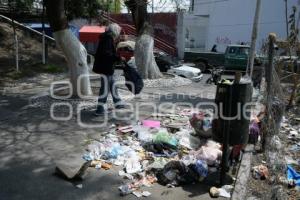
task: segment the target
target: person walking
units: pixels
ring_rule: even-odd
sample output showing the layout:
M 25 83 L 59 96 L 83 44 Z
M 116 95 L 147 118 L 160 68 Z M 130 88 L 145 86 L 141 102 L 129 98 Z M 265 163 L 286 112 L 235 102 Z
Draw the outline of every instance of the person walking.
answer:
M 105 114 L 105 106 L 109 93 L 111 94 L 116 109 L 121 109 L 125 107 L 119 95 L 115 84 L 114 69 L 114 64 L 125 59 L 117 55 L 116 48 L 116 44 L 120 36 L 121 28 L 118 24 L 112 23 L 106 29 L 105 33 L 100 35 L 98 47 L 95 56 L 95 61 L 93 67 L 94 72 L 101 75 L 100 80 L 100 88 L 97 108 L 95 114 L 97 116 Z
M 211 50 L 211 52 L 217 52 L 217 46 L 218 45 L 214 44 Z

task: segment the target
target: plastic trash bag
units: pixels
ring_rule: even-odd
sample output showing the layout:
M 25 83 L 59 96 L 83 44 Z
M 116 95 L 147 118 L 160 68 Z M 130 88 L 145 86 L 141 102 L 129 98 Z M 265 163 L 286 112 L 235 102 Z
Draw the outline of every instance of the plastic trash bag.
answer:
M 206 145 L 201 147 L 198 151 L 196 151 L 193 153 L 196 157 L 198 160 L 202 160 L 206 161 L 208 165 L 212 165 L 219 164 L 219 162 L 222 156 L 222 152 L 220 149 L 220 144 L 217 143 L 212 141 L 208 141 Z
M 171 136 L 168 132 L 164 131 L 159 131 L 153 138 L 153 142 L 156 143 L 166 143 L 173 146 L 177 146 L 178 142 L 178 141 L 175 137 Z
M 207 161 L 201 160 L 197 160 L 195 165 L 195 169 L 199 176 L 199 181 L 201 181 L 207 177 L 208 175 L 208 166 L 206 162 Z
M 124 70 L 124 75 L 126 83 L 125 84 L 129 91 L 131 91 L 134 95 L 139 94 L 142 90 L 144 86 L 144 83 L 142 78 L 136 68 L 133 60 L 131 60 L 135 58 L 132 58 L 128 63 L 124 62 L 125 65 Z
M 208 138 L 212 136 L 212 125 L 213 115 L 205 112 L 201 112 L 197 113 L 194 113 L 190 119 L 190 123 L 191 125 L 194 129 L 196 133 L 197 134 L 202 137 Z
M 300 174 L 296 172 L 294 168 L 290 165 L 288 165 L 287 168 L 287 179 L 290 180 L 294 180 L 297 186 L 300 186 Z
M 169 184 L 175 186 L 182 184 L 184 184 L 193 183 L 198 181 L 198 174 L 190 166 L 186 166 L 183 162 L 179 161 L 170 161 L 169 163 L 165 165 L 165 167 L 156 174 L 158 179 L 158 182 L 163 185 L 167 185 Z

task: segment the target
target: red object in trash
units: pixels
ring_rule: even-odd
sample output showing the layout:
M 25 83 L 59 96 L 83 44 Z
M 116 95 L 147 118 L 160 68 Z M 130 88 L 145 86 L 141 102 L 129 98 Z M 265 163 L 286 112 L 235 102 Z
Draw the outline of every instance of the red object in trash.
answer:
M 79 38 L 81 42 L 98 42 L 99 40 L 99 36 L 105 32 L 105 26 L 83 26 L 79 31 Z

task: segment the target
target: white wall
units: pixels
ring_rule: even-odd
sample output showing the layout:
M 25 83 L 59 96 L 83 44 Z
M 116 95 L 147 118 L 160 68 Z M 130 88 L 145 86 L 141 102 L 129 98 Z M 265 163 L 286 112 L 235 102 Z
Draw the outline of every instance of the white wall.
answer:
M 252 28 L 256 4 L 256 0 L 195 0 L 194 10 L 193 15 L 209 15 L 208 30 L 206 45 L 206 50 L 210 50 L 213 45 L 216 44 L 219 51 L 224 51 L 227 45 L 243 42 L 247 43 L 251 41 Z M 285 9 L 285 4 L 283 0 L 262 0 L 259 24 L 259 32 L 257 40 L 257 50 L 261 49 L 262 41 L 267 38 L 269 32 L 275 32 L 279 38 L 286 38 Z M 298 7 L 298 11 L 300 11 L 298 0 L 288 0 L 289 15 L 291 12 L 292 6 L 295 5 Z

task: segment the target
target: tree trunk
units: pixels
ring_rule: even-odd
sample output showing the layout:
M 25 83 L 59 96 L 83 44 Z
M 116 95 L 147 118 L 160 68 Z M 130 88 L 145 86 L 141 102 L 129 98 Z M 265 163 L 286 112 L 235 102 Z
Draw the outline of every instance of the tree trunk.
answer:
M 160 78 L 163 76 L 158 67 L 155 60 L 153 53 L 154 44 L 153 33 L 153 29 L 149 22 L 149 17 L 147 11 L 147 1 L 133 0 L 127 0 L 125 3 L 126 5 L 132 13 L 132 17 L 135 25 L 138 37 L 137 37 L 135 49 L 135 61 L 138 69 L 144 79 L 155 79 Z
M 70 81 L 72 85 L 73 89 L 73 95 L 81 97 L 87 95 L 87 96 L 92 94 L 90 83 L 88 66 L 87 61 L 87 52 L 85 48 L 75 36 L 71 32 L 68 28 L 68 25 L 64 10 L 64 0 L 46 0 L 45 4 L 48 18 L 50 25 L 53 31 L 53 35 L 58 45 L 62 50 L 66 58 L 68 64 L 70 75 Z

